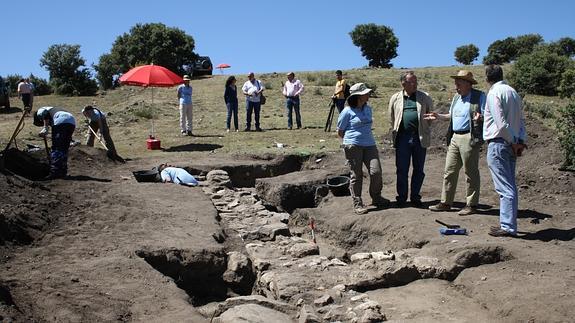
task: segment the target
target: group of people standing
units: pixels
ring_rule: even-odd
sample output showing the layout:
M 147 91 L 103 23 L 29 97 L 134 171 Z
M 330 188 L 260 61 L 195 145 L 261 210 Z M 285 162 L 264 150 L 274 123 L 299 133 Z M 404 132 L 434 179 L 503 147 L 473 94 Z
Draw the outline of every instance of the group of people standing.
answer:
M 479 150 L 484 141 L 488 143 L 487 160 L 495 188 L 500 197 L 500 226 L 490 228 L 489 234 L 496 237 L 515 236 L 517 232 L 518 195 L 515 178 L 516 159 L 526 147 L 526 135 L 521 96 L 503 80 L 503 69 L 497 65 L 488 65 L 485 70 L 487 83 L 490 87 L 488 94 L 472 88 L 477 82 L 470 71 L 462 70 L 453 76 L 457 93 L 452 100 L 449 113 L 441 114 L 434 111 L 432 98 L 417 88 L 417 77 L 413 71 L 404 72 L 399 78 L 403 89 L 390 97 L 388 110 L 393 144 L 395 148 L 397 207 L 405 207 L 408 197 L 414 207 L 423 207 L 420 192 L 425 177 L 424 168 L 426 152 L 431 140 L 431 123 L 435 120 L 446 120 L 450 122 L 448 136 L 448 148 L 443 179 L 441 202 L 428 208 L 432 211 L 451 211 L 460 170 L 463 166 L 467 181 L 466 206 L 459 211 L 459 215 L 469 215 L 477 212 L 480 188 L 479 163 Z M 368 212 L 362 199 L 363 164 L 367 168 L 369 175 L 369 194 L 375 207 L 386 207 L 390 201 L 381 196 L 382 186 L 382 173 L 378 150 L 372 131 L 372 109 L 368 104 L 369 96 L 372 91 L 363 83 L 357 83 L 350 87 L 346 106 L 340 111 L 337 127 L 338 136 L 342 139 L 342 147 L 351 172 L 350 189 L 355 213 L 364 214 Z M 339 111 L 345 83 L 339 70 L 336 74 L 338 81 L 334 98 Z M 411 162 L 413 166 L 410 183 L 408 176 Z

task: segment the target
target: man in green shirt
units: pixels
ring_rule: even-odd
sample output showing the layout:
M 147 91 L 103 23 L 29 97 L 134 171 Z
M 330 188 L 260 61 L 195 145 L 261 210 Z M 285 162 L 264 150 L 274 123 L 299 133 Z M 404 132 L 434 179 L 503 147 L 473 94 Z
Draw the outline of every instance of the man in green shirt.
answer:
M 425 177 L 424 168 L 426 149 L 430 143 L 430 122 L 424 119 L 424 114 L 429 113 L 433 108 L 433 101 L 426 93 L 417 90 L 417 77 L 413 71 L 407 71 L 401 75 L 400 79 L 403 90 L 396 93 L 389 100 L 389 114 L 396 153 L 396 170 L 397 204 L 401 207 L 405 205 L 408 195 L 408 176 L 411 160 L 413 160 L 413 170 L 411 180 L 410 200 L 413 206 L 418 207 L 422 206 L 420 191 Z

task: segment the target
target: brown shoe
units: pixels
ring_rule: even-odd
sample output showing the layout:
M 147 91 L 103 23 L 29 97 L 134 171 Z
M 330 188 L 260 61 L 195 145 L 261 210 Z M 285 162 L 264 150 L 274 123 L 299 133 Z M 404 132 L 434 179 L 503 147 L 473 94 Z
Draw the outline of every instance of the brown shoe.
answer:
M 497 237 L 516 237 L 516 235 L 503 229 L 494 227 L 491 227 L 490 232 L 488 233 L 490 236 Z
M 464 216 L 471 215 L 477 213 L 477 211 L 476 207 L 472 206 L 465 206 L 465 207 L 461 209 L 458 213 L 459 216 Z
M 436 212 L 450 211 L 451 210 L 451 206 L 445 203 L 441 202 L 437 204 L 432 206 L 429 206 L 429 210 Z

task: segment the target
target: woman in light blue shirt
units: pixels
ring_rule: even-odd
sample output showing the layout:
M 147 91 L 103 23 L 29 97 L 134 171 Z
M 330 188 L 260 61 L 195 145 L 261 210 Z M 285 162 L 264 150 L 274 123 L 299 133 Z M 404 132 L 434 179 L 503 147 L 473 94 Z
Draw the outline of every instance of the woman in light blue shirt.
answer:
M 379 155 L 373 134 L 371 129 L 373 120 L 372 117 L 372 109 L 367 103 L 369 99 L 369 95 L 372 91 L 363 83 L 356 83 L 350 89 L 350 95 L 347 100 L 348 106 L 339 114 L 337 125 L 338 136 L 342 139 L 342 144 L 346 158 L 350 167 L 351 174 L 350 183 L 350 190 L 353 200 L 354 213 L 359 214 L 364 214 L 368 212 L 363 203 L 362 199 L 363 165 L 367 167 L 370 177 L 369 193 L 372 199 L 372 205 L 379 207 L 385 207 L 390 202 L 381 196 L 382 186 L 382 173 Z

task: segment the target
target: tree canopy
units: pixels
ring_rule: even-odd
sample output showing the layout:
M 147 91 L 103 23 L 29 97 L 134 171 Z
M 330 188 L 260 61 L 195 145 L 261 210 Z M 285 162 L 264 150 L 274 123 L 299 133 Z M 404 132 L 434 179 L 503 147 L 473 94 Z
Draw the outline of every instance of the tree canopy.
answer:
M 479 48 L 473 44 L 468 44 L 470 45 L 464 45 L 456 48 L 454 55 L 457 62 L 458 62 L 464 65 L 470 65 L 479 55 Z
M 40 65 L 49 71 L 50 83 L 56 94 L 69 95 L 94 95 L 98 88 L 96 83 L 92 78 L 91 72 L 85 66 L 85 61 L 80 54 L 80 45 L 56 44 L 49 47 L 40 60 Z
M 117 37 L 110 52 L 100 56 L 99 63 L 93 67 L 97 72 L 97 76 L 100 83 L 104 88 L 109 88 L 112 84 L 112 80 L 114 76 L 126 72 L 133 67 L 144 64 L 154 64 L 163 66 L 176 73 L 182 75 L 185 73 L 186 66 L 191 64 L 195 59 L 197 55 L 193 52 L 195 44 L 193 38 L 180 29 L 168 27 L 161 23 L 149 23 L 147 24 L 138 24 L 131 28 L 129 32 Z
M 394 34 L 392 29 L 386 26 L 371 23 L 369 24 L 362 24 L 358 25 L 349 33 L 351 37 L 353 44 L 361 49 L 362 54 L 369 62 L 369 66 L 374 67 L 380 67 L 389 68 L 393 66 L 390 62 L 393 58 L 397 57 L 397 48 L 399 44 L 399 40 Z

